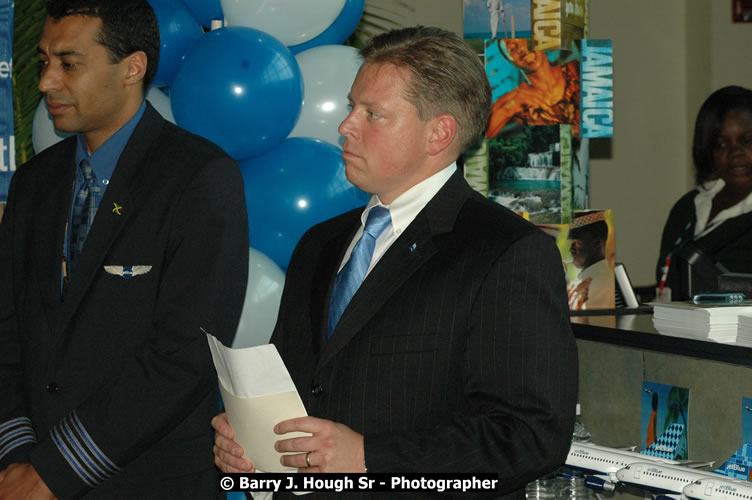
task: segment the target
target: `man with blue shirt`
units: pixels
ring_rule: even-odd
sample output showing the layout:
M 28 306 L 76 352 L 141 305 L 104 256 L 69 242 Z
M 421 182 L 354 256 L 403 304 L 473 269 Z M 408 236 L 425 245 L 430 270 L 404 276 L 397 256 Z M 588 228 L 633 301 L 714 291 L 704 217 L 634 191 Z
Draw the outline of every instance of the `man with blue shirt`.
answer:
M 230 345 L 242 307 L 248 263 L 248 238 L 242 182 L 237 165 L 220 148 L 165 121 L 143 98 L 157 68 L 159 47 L 158 21 L 146 0 L 49 0 L 47 21 L 37 50 L 41 69 L 40 84 L 56 129 L 77 134 L 49 148 L 19 168 L 13 178 L 0 235 L 0 498 L 210 498 L 219 494 L 211 450 L 212 433 L 208 423 L 217 406 L 216 379 L 204 332 L 208 332 Z

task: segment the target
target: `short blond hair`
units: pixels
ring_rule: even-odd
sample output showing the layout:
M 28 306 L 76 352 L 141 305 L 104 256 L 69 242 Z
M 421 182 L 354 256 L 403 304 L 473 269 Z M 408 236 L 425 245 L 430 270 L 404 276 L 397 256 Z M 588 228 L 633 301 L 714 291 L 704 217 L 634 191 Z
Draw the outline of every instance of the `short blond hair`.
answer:
M 491 89 L 481 60 L 465 41 L 455 34 L 439 28 L 416 26 L 390 31 L 376 36 L 360 52 L 364 64 L 390 64 L 408 71 L 411 77 L 407 85 L 407 94 L 405 98 L 415 106 L 421 119 L 427 120 L 444 113 L 452 115 L 457 123 L 457 136 L 461 154 L 485 132 L 491 106 Z

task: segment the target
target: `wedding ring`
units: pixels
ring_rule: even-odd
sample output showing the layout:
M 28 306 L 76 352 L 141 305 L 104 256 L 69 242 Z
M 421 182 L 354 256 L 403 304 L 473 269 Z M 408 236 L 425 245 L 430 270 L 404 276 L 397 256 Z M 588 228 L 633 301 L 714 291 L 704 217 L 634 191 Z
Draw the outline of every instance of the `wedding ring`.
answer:
M 310 462 L 309 457 L 311 452 L 307 452 L 305 456 L 305 461 L 308 468 L 312 467 L 311 463 Z

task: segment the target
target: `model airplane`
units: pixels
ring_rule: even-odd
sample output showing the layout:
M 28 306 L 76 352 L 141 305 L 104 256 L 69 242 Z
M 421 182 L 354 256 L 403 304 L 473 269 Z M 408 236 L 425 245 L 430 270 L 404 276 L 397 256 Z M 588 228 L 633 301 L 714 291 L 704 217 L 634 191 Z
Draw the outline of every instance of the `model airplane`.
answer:
M 700 479 L 717 478 L 724 478 L 714 472 L 696 469 L 680 465 L 666 464 L 661 464 L 654 462 L 633 462 L 615 473 L 618 482 L 647 490 L 654 494 L 667 498 L 680 498 L 684 487 Z
M 694 469 L 684 464 L 664 464 L 642 461 L 629 464 L 615 473 L 617 481 L 648 490 L 659 496 L 674 498 L 681 498 L 682 493 L 685 497 L 704 499 L 752 500 L 752 483 L 748 482 L 752 465 L 752 444 L 746 442 L 718 469 L 711 471 Z M 687 491 L 691 492 L 695 496 L 690 496 Z
M 594 490 L 613 491 L 618 480 L 616 472 L 633 463 L 640 462 L 653 462 L 657 464 L 679 464 L 677 461 L 648 456 L 634 452 L 601 446 L 590 443 L 573 442 L 566 460 L 567 467 L 584 473 L 586 486 Z
M 682 493 L 685 497 L 691 500 L 748 500 L 752 499 L 752 483 L 742 480 L 725 478 L 721 476 L 711 478 L 704 478 L 693 482 L 683 488 Z

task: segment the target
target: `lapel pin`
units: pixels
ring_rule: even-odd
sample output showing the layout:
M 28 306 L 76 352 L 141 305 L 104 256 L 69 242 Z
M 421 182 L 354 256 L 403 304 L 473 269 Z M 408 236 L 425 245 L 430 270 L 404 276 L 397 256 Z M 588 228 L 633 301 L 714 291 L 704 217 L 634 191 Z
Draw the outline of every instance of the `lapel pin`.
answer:
M 411 253 L 412 255 L 415 251 L 417 246 L 416 243 L 412 243 L 409 248 L 410 255 Z
M 117 203 L 113 203 L 114 208 L 113 208 L 112 212 L 119 216 L 122 215 L 122 206 L 118 205 Z

